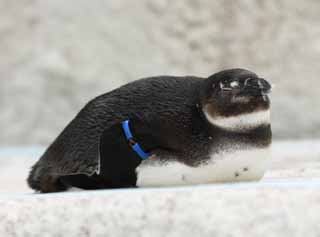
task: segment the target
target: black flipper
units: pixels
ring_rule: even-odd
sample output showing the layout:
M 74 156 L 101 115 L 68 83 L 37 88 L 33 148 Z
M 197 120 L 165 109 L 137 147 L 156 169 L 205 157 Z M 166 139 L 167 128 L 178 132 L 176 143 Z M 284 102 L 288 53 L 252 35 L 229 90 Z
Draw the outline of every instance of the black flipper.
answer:
M 132 148 L 132 144 L 127 140 L 121 123 L 118 123 L 104 130 L 100 138 L 99 153 L 100 151 L 99 170 L 96 174 L 89 176 L 84 174 L 70 175 L 61 177 L 62 182 L 67 186 L 71 186 L 86 189 L 116 188 L 131 187 L 136 187 L 136 177 L 135 168 L 141 163 L 142 159 Z M 135 141 L 140 142 L 141 140 L 133 134 Z M 132 127 L 130 122 L 130 128 L 132 131 Z M 139 143 L 142 148 L 144 146 Z

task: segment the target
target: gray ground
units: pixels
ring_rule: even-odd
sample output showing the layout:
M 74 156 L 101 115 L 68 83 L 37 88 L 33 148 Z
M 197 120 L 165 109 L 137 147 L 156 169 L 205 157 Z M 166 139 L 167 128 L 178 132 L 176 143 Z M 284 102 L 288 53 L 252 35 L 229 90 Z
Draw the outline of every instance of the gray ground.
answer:
M 273 148 L 273 156 L 270 169 L 262 181 L 250 183 L 222 184 L 212 184 L 182 187 L 93 191 L 72 192 L 40 195 L 34 194 L 27 187 L 24 182 L 29 167 L 43 150 L 39 148 L 25 149 L 1 149 L 0 154 L 0 236 L 152 236 L 289 236 L 320 236 L 320 141 L 287 141 L 285 142 L 275 142 Z

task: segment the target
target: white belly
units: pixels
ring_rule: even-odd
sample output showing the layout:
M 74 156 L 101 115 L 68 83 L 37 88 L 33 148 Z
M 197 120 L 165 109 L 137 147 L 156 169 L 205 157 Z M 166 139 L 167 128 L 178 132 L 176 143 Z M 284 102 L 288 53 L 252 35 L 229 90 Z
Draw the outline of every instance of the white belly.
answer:
M 192 167 L 176 161 L 161 163 L 155 159 L 145 160 L 136 168 L 137 178 L 137 187 L 152 186 L 159 186 L 182 185 L 207 183 L 226 182 L 251 181 L 260 180 L 263 176 L 268 166 L 270 158 L 270 149 L 265 148 L 263 149 L 251 149 L 228 152 L 212 155 L 209 161 L 196 167 Z

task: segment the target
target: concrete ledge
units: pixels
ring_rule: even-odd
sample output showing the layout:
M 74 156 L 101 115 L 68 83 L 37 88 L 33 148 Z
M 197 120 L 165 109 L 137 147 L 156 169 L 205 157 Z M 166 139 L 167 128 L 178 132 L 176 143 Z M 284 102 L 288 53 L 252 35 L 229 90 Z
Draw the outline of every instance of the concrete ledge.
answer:
M 69 192 L 50 194 L 34 194 L 24 183 L 30 166 L 36 159 L 43 149 L 0 149 L 0 236 L 135 236 L 211 236 L 316 236 L 320 236 L 320 141 L 305 141 L 303 142 L 276 142 L 273 147 L 273 156 L 270 170 L 261 182 L 228 184 L 221 184 L 166 188 L 130 189 L 95 191 Z
M 66 193 L 39 195 L 22 195 L 10 196 L 4 195 L 0 200 L 0 236 L 147 236 L 271 236 L 320 236 L 320 215 L 319 211 L 320 199 L 320 180 L 314 180 L 310 182 L 300 181 L 283 181 L 278 183 L 273 181 L 257 183 L 247 183 L 228 185 L 212 185 L 178 188 L 146 189 L 132 189 Z

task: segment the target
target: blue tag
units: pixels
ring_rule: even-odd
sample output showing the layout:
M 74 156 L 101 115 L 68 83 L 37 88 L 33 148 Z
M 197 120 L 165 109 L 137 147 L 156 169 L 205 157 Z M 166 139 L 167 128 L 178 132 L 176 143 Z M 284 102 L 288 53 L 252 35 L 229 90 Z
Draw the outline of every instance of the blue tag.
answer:
M 135 143 L 135 144 L 131 146 L 134 151 L 139 155 L 141 159 L 147 159 L 152 154 L 143 151 L 143 150 L 139 144 L 137 143 Z M 133 138 L 133 136 L 130 130 L 129 124 L 129 120 L 126 120 L 122 122 L 122 127 L 124 131 L 126 137 L 128 141 L 132 140 Z

